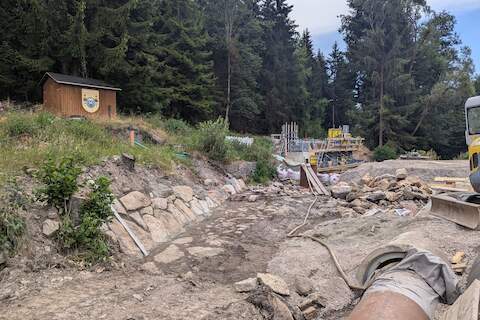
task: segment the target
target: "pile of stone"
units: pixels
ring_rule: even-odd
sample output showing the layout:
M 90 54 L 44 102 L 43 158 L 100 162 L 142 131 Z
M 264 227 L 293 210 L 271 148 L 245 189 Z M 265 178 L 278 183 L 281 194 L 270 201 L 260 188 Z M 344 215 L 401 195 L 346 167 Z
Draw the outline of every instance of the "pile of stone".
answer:
M 297 197 L 304 196 L 310 194 L 310 191 L 295 184 L 289 183 L 274 182 L 267 186 L 256 186 L 250 187 L 248 192 L 243 192 L 245 193 L 235 195 L 230 198 L 233 201 L 244 201 L 255 202 L 262 199 L 281 197 Z
M 359 183 L 351 183 L 341 182 L 331 187 L 332 196 L 337 199 L 344 200 L 343 206 L 353 209 L 356 213 L 361 214 L 373 215 L 380 210 L 390 210 L 399 215 L 407 215 L 416 214 L 419 208 L 423 206 L 429 199 L 432 191 L 428 185 L 418 177 L 408 175 L 407 169 L 398 169 L 395 175 L 382 175 L 377 177 L 373 177 L 367 174 L 363 177 Z

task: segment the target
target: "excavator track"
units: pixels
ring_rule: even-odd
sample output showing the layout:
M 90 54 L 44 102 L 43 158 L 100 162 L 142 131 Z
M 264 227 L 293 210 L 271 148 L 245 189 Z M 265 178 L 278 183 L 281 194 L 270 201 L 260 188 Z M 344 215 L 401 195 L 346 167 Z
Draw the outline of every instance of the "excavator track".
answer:
M 475 194 L 451 194 L 449 195 L 435 195 L 431 197 L 431 214 L 456 223 L 473 230 L 477 230 L 480 225 L 480 204 L 473 203 L 478 200 Z

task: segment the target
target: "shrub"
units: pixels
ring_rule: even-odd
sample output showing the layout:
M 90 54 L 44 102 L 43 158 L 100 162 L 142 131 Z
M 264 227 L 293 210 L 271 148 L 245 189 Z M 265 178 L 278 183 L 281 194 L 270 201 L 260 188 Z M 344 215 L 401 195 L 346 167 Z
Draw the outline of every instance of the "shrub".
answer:
M 223 119 L 219 118 L 218 120 L 214 121 L 210 121 L 204 122 L 199 124 L 194 143 L 197 150 L 207 155 L 210 159 L 220 161 L 226 161 L 228 157 L 229 150 L 229 146 L 225 139 L 228 133 Z
M 81 170 L 72 157 L 66 157 L 57 162 L 51 157 L 45 161 L 36 177 L 43 183 L 43 187 L 36 191 L 40 201 L 45 201 L 50 205 L 57 209 L 59 213 L 65 215 L 69 213 L 68 210 L 70 198 L 79 188 L 77 180 L 81 172 Z
M 163 124 L 164 129 L 169 133 L 174 134 L 184 134 L 188 132 L 191 128 L 190 127 L 185 121 L 178 119 L 171 118 L 166 120 L 165 120 Z
M 374 160 L 378 162 L 379 162 L 391 159 L 395 159 L 397 158 L 397 154 L 396 150 L 392 147 L 388 145 L 385 145 L 381 147 L 377 147 L 374 151 Z
M 257 162 L 256 168 L 251 178 L 254 182 L 262 184 L 265 184 L 275 177 L 276 173 L 275 167 L 274 167 L 272 163 L 267 160 L 263 159 L 258 161 Z

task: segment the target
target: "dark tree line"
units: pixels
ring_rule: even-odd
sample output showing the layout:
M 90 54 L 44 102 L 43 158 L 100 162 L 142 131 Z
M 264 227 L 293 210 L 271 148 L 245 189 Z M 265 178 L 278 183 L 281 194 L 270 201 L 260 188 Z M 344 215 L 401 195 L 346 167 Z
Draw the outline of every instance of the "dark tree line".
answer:
M 0 5 L 0 99 L 8 98 L 19 101 L 40 101 L 41 95 L 40 80 L 45 70 L 105 80 L 123 88 L 118 102 L 124 113 L 158 114 L 184 119 L 192 123 L 221 116 L 227 118 L 233 130 L 264 134 L 278 132 L 283 122 L 298 121 L 304 136 L 319 137 L 330 127 L 350 124 L 355 133 L 363 135 L 371 148 L 387 144 L 401 150 L 433 148 L 444 157 L 457 155 L 464 147 L 464 120 L 463 105 L 466 98 L 480 92 L 480 78 L 474 79 L 470 49 L 461 46 L 460 38 L 455 32 L 455 17 L 445 12 L 433 12 L 424 0 L 349 0 L 350 13 L 342 17 L 342 31 L 347 47 L 345 53 L 335 44 L 328 56 L 315 51 L 309 31 L 297 34 L 295 22 L 290 17 L 292 7 L 283 0 L 3 0 Z

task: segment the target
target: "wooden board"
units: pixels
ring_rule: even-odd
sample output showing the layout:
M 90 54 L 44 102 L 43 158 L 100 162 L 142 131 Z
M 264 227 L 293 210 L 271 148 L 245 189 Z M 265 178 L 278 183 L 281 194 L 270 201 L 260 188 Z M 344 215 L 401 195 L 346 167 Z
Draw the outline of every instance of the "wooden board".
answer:
M 447 182 L 445 183 L 454 182 L 462 182 L 469 183 L 469 178 L 465 177 L 466 178 L 456 177 L 435 177 L 434 180 L 436 182 Z
M 429 184 L 430 188 L 434 190 L 446 191 L 453 192 L 473 192 L 473 190 L 471 187 L 465 186 L 462 187 L 454 185 L 455 186 L 444 184 Z

